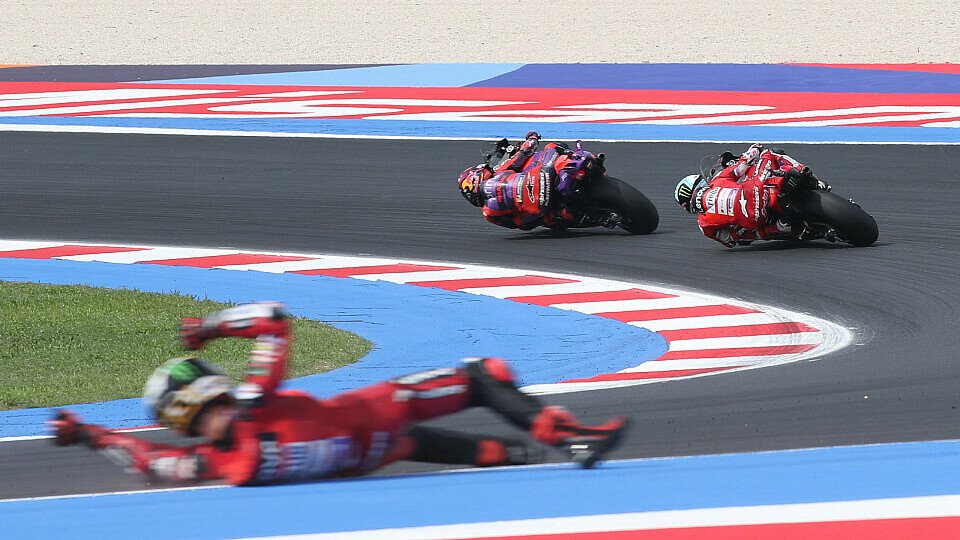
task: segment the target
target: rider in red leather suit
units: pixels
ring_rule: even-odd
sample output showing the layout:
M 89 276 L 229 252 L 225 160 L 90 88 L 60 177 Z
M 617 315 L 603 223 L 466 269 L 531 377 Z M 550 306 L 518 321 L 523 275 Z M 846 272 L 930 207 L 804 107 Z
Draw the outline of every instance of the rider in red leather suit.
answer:
M 458 178 L 458 184 L 464 197 L 476 206 L 481 206 L 484 217 L 491 223 L 508 228 L 527 230 L 540 226 L 550 226 L 560 220 L 573 218 L 564 206 L 562 198 L 573 191 L 575 181 L 564 168 L 572 151 L 563 146 L 551 142 L 538 151 L 541 136 L 535 132 L 529 132 L 517 151 L 493 169 L 485 163 L 465 170 Z M 512 148 L 507 146 L 507 155 L 512 154 Z
M 98 426 L 82 424 L 75 414 L 61 410 L 50 423 L 58 446 L 81 442 L 100 450 L 131 471 L 169 480 L 222 479 L 232 484 L 256 484 L 312 478 L 360 475 L 401 459 L 482 466 L 536 463 L 541 455 L 538 449 L 518 439 L 493 437 L 418 425 L 422 421 L 456 412 L 472 406 L 486 406 L 529 433 L 537 441 L 567 450 L 573 460 L 588 468 L 617 443 L 627 420 L 619 417 L 599 427 L 584 426 L 562 407 L 548 406 L 516 389 L 511 371 L 502 360 L 494 358 L 468 358 L 462 367 L 431 370 L 394 379 L 322 400 L 298 390 L 279 390 L 290 351 L 289 318 L 280 303 L 259 303 L 232 308 L 197 319 L 184 319 L 180 333 L 187 348 L 199 349 L 209 340 L 226 337 L 256 338 L 245 382 L 236 387 L 212 365 L 194 357 L 171 360 L 156 371 L 145 390 L 145 399 L 161 423 L 185 435 L 202 435 L 208 442 L 186 447 L 158 444 Z
M 736 160 L 728 152 L 722 160 L 726 166 L 708 183 L 697 175 L 688 176 L 677 186 L 676 197 L 679 204 L 698 217 L 698 224 L 704 235 L 729 247 L 747 244 L 755 240 L 783 238 L 793 233 L 794 225 L 776 219 L 781 198 L 787 196 L 791 190 L 812 179 L 809 168 L 787 156 L 755 144 Z

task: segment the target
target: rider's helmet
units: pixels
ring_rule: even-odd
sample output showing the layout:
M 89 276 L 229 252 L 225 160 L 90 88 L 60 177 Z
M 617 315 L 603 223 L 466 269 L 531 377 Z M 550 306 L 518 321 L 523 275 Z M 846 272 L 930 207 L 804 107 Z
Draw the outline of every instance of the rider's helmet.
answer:
M 697 212 L 692 204 L 692 196 L 702 187 L 707 183 L 700 174 L 694 174 L 684 177 L 677 185 L 675 191 L 675 201 L 689 213 Z
M 483 202 L 480 191 L 482 183 L 493 175 L 489 167 L 481 166 L 465 169 L 459 176 L 458 181 L 458 186 L 463 197 L 474 206 L 478 207 L 482 206 Z
M 195 435 L 193 431 L 193 421 L 204 408 L 213 403 L 229 403 L 233 401 L 231 394 L 234 382 L 214 365 L 196 357 L 179 357 L 168 361 L 156 369 L 148 381 L 144 391 L 144 402 L 151 410 L 159 423 L 184 434 Z

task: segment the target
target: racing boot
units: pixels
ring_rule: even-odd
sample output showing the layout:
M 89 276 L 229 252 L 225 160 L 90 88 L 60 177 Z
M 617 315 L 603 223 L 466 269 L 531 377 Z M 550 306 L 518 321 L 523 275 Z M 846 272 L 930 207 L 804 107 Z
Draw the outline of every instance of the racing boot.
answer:
M 530 430 L 531 436 L 537 440 L 565 451 L 573 462 L 580 464 L 584 468 L 591 468 L 609 451 L 617 445 L 629 423 L 627 417 L 617 417 L 604 424 L 596 426 L 584 426 L 565 408 L 558 406 L 546 406 L 534 417 Z

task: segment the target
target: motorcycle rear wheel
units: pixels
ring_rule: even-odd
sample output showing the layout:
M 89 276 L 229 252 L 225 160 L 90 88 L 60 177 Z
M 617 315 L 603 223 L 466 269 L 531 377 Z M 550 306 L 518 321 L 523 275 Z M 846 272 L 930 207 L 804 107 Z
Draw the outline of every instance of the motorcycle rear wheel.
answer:
M 659 216 L 656 208 L 651 201 L 633 186 L 617 178 L 608 176 L 602 176 L 592 181 L 586 196 L 591 203 L 601 208 L 613 210 L 621 216 L 622 220 L 618 226 L 633 234 L 648 234 L 653 232 L 659 224 Z
M 808 221 L 827 224 L 836 230 L 838 238 L 855 246 L 862 247 L 872 245 L 878 239 L 878 227 L 875 219 L 854 202 L 828 191 L 815 190 L 806 193 L 796 204 L 803 218 Z

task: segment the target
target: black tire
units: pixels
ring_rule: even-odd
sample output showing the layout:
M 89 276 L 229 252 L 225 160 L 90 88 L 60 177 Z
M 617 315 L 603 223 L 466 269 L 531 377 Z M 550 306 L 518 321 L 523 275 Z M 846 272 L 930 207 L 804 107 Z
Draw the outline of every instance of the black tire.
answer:
M 604 176 L 594 180 L 586 194 L 591 203 L 599 207 L 616 211 L 624 220 L 619 224 L 623 229 L 633 234 L 649 234 L 657 228 L 659 221 L 659 216 L 656 208 L 651 201 L 635 188 L 629 184 L 615 177 Z
M 876 221 L 858 205 L 847 199 L 828 191 L 814 190 L 804 194 L 796 204 L 802 215 L 807 221 L 828 224 L 836 230 L 839 238 L 855 246 L 868 246 L 874 243 L 878 237 L 878 227 Z

